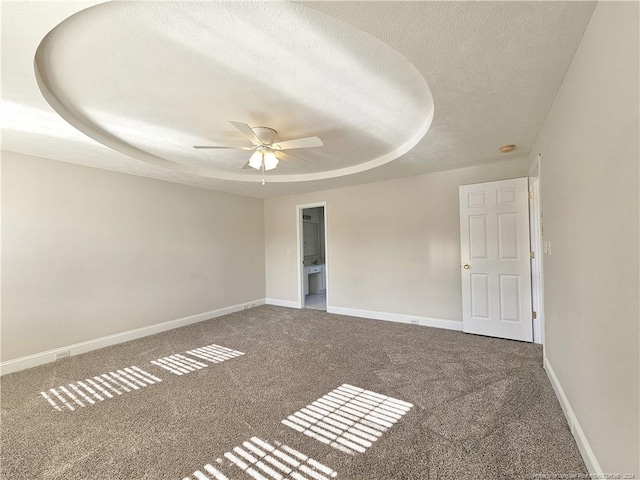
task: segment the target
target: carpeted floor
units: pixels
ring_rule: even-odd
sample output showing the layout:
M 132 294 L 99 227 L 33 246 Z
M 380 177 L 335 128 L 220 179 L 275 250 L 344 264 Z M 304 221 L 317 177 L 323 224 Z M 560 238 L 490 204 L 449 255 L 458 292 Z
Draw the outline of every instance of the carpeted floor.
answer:
M 391 480 L 396 479 L 509 479 L 542 478 L 539 474 L 584 477 L 586 470 L 543 368 L 541 346 L 423 327 L 333 315 L 324 312 L 263 306 L 2 377 L 1 478 L 6 480 L 65 479 L 237 479 L 266 478 Z M 359 424 L 349 430 L 363 435 L 343 435 L 341 444 L 329 438 L 337 426 Z M 195 350 L 213 344 L 236 351 L 213 349 Z M 327 414 L 322 429 L 311 423 Z M 379 412 L 362 417 L 376 403 Z M 341 385 L 351 385 L 374 393 L 367 393 Z M 62 387 L 86 406 L 81 407 Z M 339 446 L 358 445 L 361 451 Z M 351 408 L 339 407 L 349 400 Z

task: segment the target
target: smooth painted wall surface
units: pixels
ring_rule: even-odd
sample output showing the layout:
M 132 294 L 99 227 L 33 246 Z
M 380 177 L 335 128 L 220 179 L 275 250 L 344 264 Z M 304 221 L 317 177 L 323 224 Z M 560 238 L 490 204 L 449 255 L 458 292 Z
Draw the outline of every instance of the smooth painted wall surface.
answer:
M 604 473 L 634 473 L 639 479 L 639 363 L 639 156 L 639 3 L 601 2 L 597 6 L 532 152 L 532 157 L 541 152 L 541 176 L 544 241 L 551 241 L 551 255 L 544 255 L 545 301 L 545 352 Z
M 298 302 L 296 206 L 326 201 L 328 286 L 330 306 L 461 321 L 460 236 L 458 198 L 458 185 L 527 176 L 527 158 L 481 166 L 307 194 L 265 200 L 265 222 L 267 298 Z
M 265 294 L 263 201 L 255 199 L 6 152 L 2 152 L 2 361 L 8 360 L 104 336 L 263 298 Z

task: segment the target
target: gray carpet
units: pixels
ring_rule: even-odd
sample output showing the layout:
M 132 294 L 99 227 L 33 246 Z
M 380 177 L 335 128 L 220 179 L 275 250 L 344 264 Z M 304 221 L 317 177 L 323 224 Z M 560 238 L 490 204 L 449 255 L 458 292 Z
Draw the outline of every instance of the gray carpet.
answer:
M 250 479 L 255 471 L 267 479 L 277 478 L 277 464 L 263 459 L 275 475 L 255 465 L 244 471 L 228 458 L 240 459 L 246 467 L 261 454 L 242 460 L 237 451 L 250 452 L 243 443 L 255 437 L 274 448 L 284 445 L 311 458 L 296 471 L 299 478 L 382 479 L 525 479 L 544 473 L 584 479 L 586 470 L 543 368 L 541 346 L 423 327 L 328 314 L 324 312 L 263 306 L 2 377 L 1 479 L 216 479 L 206 465 L 229 478 Z M 389 414 L 394 423 L 363 451 L 350 454 L 280 423 L 345 383 L 414 405 L 403 415 Z M 77 392 L 75 396 L 87 406 L 71 410 L 57 399 L 58 412 L 39 392 L 58 387 L 89 379 L 109 392 L 96 376 L 133 366 L 163 381 L 155 383 L 142 373 L 138 378 L 141 387 L 109 397 L 98 388 L 92 389 L 105 399 L 91 404 Z M 178 353 L 208 366 L 179 375 L 150 362 Z M 218 363 L 184 353 L 213 343 L 244 353 L 233 358 L 220 354 Z M 127 382 L 136 385 L 132 373 Z

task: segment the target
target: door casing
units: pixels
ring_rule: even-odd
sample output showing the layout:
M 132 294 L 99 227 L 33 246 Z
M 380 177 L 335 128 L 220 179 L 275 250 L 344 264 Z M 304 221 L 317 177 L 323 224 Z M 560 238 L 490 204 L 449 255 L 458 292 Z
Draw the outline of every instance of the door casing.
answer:
M 533 319 L 533 341 L 540 344 L 544 343 L 544 328 L 543 260 L 542 236 L 540 206 L 540 192 L 539 177 L 529 177 L 530 207 L 529 213 L 530 223 L 530 235 L 531 251 L 534 252 L 534 258 L 531 259 L 531 279 L 532 301 L 532 311 L 536 312 L 536 318 Z

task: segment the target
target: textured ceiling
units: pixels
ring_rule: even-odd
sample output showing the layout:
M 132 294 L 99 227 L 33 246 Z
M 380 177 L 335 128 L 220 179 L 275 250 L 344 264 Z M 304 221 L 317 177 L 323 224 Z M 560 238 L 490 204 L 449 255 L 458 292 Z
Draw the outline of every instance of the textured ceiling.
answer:
M 446 170 L 504 160 L 497 148 L 510 142 L 519 145 L 511 158 L 526 155 L 535 139 L 594 8 L 594 3 L 576 2 L 312 2 L 308 3 L 134 2 L 6 2 L 2 4 L 2 149 L 263 198 Z M 280 140 L 315 135 L 321 137 L 326 147 L 294 151 L 312 163 L 284 162 L 266 177 L 267 185 L 259 185 L 257 172 L 239 170 L 247 158 L 247 151 L 193 151 L 191 144 L 248 145 L 226 121 L 230 120 L 276 128 Z M 40 88 L 33 72 L 36 49 Z

